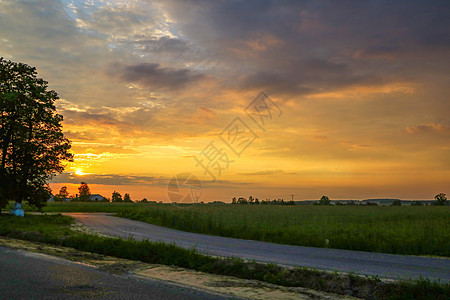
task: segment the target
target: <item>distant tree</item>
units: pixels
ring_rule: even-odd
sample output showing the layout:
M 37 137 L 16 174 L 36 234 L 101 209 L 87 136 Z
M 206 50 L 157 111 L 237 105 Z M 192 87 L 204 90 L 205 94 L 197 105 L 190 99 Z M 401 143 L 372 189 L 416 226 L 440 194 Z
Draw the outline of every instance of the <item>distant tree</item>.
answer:
M 66 186 L 62 186 L 58 194 L 55 195 L 55 201 L 62 201 L 67 198 L 69 197 L 69 192 L 68 194 L 67 188 Z
M 319 204 L 322 205 L 329 205 L 331 204 L 330 200 L 328 196 L 322 196 L 320 200 L 319 199 Z
M 338 201 L 334 204 L 337 206 L 343 206 L 344 204 L 340 201 Z
M 63 160 L 69 161 L 73 159 L 73 155 L 68 152 L 70 148 L 70 142 L 64 135 L 62 131 L 62 116 L 56 113 L 55 102 L 58 98 L 57 92 L 48 89 L 48 83 L 42 79 L 37 77 L 36 69 L 25 64 L 13 62 L 0 57 L 0 208 L 4 207 L 10 200 L 20 203 L 25 200 L 40 209 L 45 205 L 50 196 L 49 188 L 47 182 L 58 173 L 64 170 Z
M 261 204 L 260 203 L 259 199 L 257 198 L 255 198 L 254 203 L 257 205 Z
M 131 199 L 129 194 L 127 193 L 125 193 L 123 199 L 124 202 L 133 202 Z
M 248 203 L 247 199 L 246 199 L 242 197 L 240 197 L 237 202 L 239 204 L 248 204 Z
M 402 204 L 401 200 L 394 200 L 391 205 L 392 206 L 401 206 Z
M 236 197 L 233 197 L 232 200 L 232 204 L 237 204 L 237 200 Z
M 419 201 L 415 201 L 411 203 L 411 206 L 423 206 L 423 203 Z
M 434 204 L 432 205 L 443 206 L 447 204 L 447 199 L 446 194 L 442 193 L 437 194 L 434 198 L 435 200 L 436 201 L 432 203 Z
M 123 202 L 121 194 L 118 192 L 114 191 L 112 194 L 111 201 L 114 202 Z
M 79 193 L 78 201 L 88 201 L 89 199 L 90 194 L 91 196 L 90 188 L 89 188 L 87 183 L 85 182 L 81 182 L 79 188 L 78 187 Z
M 250 203 L 248 204 L 253 204 L 254 200 L 253 196 L 249 196 L 248 202 Z
M 141 203 L 149 203 L 149 201 L 145 198 L 144 198 L 141 200 L 137 202 Z
M 348 202 L 347 205 L 356 205 L 356 203 L 352 200 Z

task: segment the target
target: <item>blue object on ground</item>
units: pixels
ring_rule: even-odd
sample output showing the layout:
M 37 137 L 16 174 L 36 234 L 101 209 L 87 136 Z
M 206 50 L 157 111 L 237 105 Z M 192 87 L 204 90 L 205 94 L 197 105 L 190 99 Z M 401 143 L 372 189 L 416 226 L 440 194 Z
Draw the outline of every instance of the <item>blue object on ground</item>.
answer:
M 24 211 L 21 207 L 21 204 L 17 202 L 16 202 L 14 206 L 14 209 L 12 209 L 11 208 L 10 213 L 16 215 L 14 216 L 24 217 Z

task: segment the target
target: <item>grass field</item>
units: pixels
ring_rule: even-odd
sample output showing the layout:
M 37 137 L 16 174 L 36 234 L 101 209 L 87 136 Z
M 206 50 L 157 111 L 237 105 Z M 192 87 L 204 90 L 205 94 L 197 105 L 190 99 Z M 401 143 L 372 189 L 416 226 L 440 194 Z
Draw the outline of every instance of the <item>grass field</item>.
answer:
M 361 277 L 354 274 L 341 274 L 329 272 L 324 272 L 303 268 L 286 268 L 272 264 L 264 264 L 253 262 L 248 262 L 235 258 L 220 258 L 207 256 L 199 253 L 194 250 L 183 249 L 169 244 L 97 236 L 71 230 L 72 218 L 59 215 L 36 216 L 30 215 L 20 218 L 0 213 L 0 236 L 73 248 L 83 251 L 129 259 L 150 263 L 173 265 L 205 272 L 258 280 L 285 286 L 303 287 L 318 290 L 342 294 L 350 294 L 358 298 L 371 299 L 448 299 L 450 295 L 450 284 L 423 279 L 412 281 L 402 281 L 384 282 L 375 277 Z
M 450 256 L 450 207 L 403 207 L 359 206 L 266 206 L 244 205 L 198 205 L 181 207 L 169 204 L 81 203 L 53 203 L 46 207 L 44 211 L 116 212 L 119 216 L 186 231 L 216 235 L 294 245 L 332 248 L 400 254 Z

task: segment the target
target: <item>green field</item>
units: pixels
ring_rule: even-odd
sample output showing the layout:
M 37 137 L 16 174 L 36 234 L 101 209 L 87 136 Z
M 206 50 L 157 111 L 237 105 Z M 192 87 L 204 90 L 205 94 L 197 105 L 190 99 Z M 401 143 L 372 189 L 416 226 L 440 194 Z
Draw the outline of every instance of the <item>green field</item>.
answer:
M 450 256 L 450 207 L 404 207 L 358 206 L 294 206 L 218 205 L 200 205 L 179 207 L 171 204 L 79 203 L 51 203 L 44 211 L 116 212 L 119 216 L 186 231 L 285 244 L 343 249 L 400 254 Z
M 201 254 L 195 250 L 183 249 L 174 245 L 145 241 L 139 241 L 92 235 L 75 230 L 71 226 L 75 221 L 70 217 L 58 215 L 27 215 L 23 218 L 16 217 L 5 214 L 0 214 L 0 237 L 18 239 L 72 248 L 93 253 L 135 260 L 153 264 L 162 264 L 187 268 L 199 271 L 261 281 L 291 287 L 304 287 L 310 289 L 354 296 L 363 299 L 448 299 L 450 294 L 450 284 L 443 282 L 433 281 L 426 279 L 385 282 L 376 277 L 358 276 L 354 274 L 340 274 L 336 272 L 322 272 L 317 270 L 304 268 L 288 268 L 272 264 L 265 264 L 234 258 L 226 258 L 212 257 Z M 70 251 L 73 257 L 78 258 L 86 255 L 86 253 Z M 117 209 L 122 209 L 128 206 L 114 206 Z M 96 257 L 97 261 L 104 258 Z

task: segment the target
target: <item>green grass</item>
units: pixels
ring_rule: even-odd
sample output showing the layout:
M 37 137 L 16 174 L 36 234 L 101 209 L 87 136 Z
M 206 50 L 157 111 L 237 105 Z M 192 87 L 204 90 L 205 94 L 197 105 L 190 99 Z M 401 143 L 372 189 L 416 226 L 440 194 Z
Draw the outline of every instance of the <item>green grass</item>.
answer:
M 304 268 L 287 268 L 277 265 L 248 262 L 235 258 L 220 258 L 203 255 L 194 250 L 183 249 L 173 245 L 144 241 L 138 241 L 96 236 L 73 231 L 69 227 L 74 222 L 72 218 L 59 215 L 35 216 L 28 215 L 22 218 L 6 215 L 0 215 L 0 235 L 15 238 L 74 248 L 80 250 L 150 263 L 173 265 L 205 272 L 258 280 L 286 286 L 297 286 L 335 293 L 347 294 L 366 299 L 448 299 L 450 295 L 450 284 L 427 280 L 403 281 L 385 283 L 376 278 L 371 278 L 318 271 Z
M 55 203 L 46 207 L 44 211 L 116 212 L 119 216 L 185 231 L 293 245 L 331 248 L 399 254 L 450 256 L 450 207 L 403 207 L 359 206 L 293 206 L 217 205 L 200 205 L 180 207 L 169 204 L 156 205 L 152 204 L 98 203 Z

